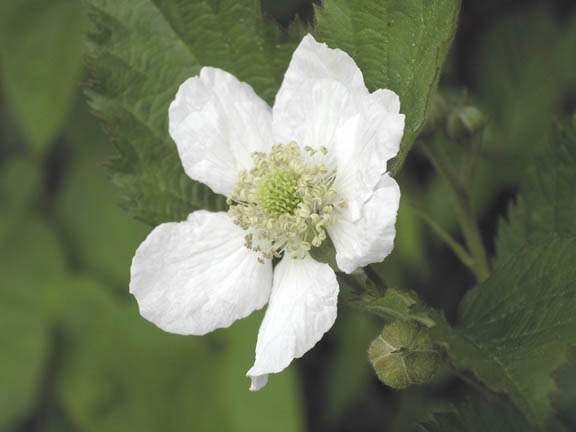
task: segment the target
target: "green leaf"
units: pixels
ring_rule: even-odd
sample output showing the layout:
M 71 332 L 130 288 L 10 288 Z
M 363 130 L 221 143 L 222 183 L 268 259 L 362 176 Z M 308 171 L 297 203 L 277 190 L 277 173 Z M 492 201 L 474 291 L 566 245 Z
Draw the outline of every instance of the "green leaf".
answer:
M 576 343 L 576 272 L 573 265 L 576 259 L 576 227 L 573 216 L 576 210 L 576 199 L 573 193 L 573 185 L 576 180 L 576 118 L 558 128 L 531 165 L 516 206 L 511 208 L 508 223 L 501 224 L 496 269 L 489 279 L 467 293 L 459 308 L 458 327 L 451 329 L 442 321 L 437 320 L 438 326 L 433 330 L 438 340 L 446 342 L 454 365 L 459 368 L 470 369 L 493 390 L 507 393 L 528 417 L 543 422 L 551 411 L 550 395 L 557 389 L 551 374 L 567 362 L 567 348 Z
M 530 165 L 526 176 L 521 186 L 521 192 L 518 197 L 516 204 L 510 207 L 508 214 L 508 221 L 502 221 L 499 228 L 499 235 L 497 243 L 497 263 L 503 263 L 526 244 L 539 242 L 551 235 L 564 236 L 576 235 L 576 195 L 573 188 L 576 183 L 576 117 L 570 122 L 559 125 L 542 147 Z
M 576 407 L 576 347 L 572 347 L 568 353 L 569 361 L 553 374 L 559 390 L 552 398 L 554 407 L 558 410 L 558 416 L 566 426 L 568 430 L 573 430 L 576 426 L 576 412 L 573 407 Z
M 20 0 L 0 2 L 0 69 L 6 96 L 16 114 L 25 135 L 34 150 L 40 153 L 46 150 L 59 132 L 65 121 L 75 97 L 81 70 L 81 48 L 85 19 L 79 0 Z
M 468 292 L 460 306 L 458 327 L 451 328 L 439 319 L 432 331 L 436 340 L 447 344 L 454 367 L 470 370 L 493 391 L 505 392 L 529 418 L 541 422 L 545 421 L 551 410 L 550 395 L 557 389 L 551 374 L 567 361 L 567 348 L 576 343 L 576 282 L 576 238 L 551 240 L 519 251 L 506 263 L 498 267 L 488 280 Z
M 49 338 L 46 319 L 41 307 L 44 285 L 61 276 L 66 270 L 61 246 L 54 234 L 41 220 L 34 218 L 24 218 L 13 230 L 10 236 L 6 236 L 0 245 L 0 345 L 4 354 L 0 357 L 0 430 L 9 430 L 10 426 L 23 419 L 34 406 L 42 380 L 49 347 Z
M 294 374 L 290 370 L 272 377 L 266 389 L 256 394 L 249 393 L 249 379 L 244 375 L 252 363 L 257 331 L 261 316 L 255 315 L 231 327 L 203 337 L 183 336 L 165 333 L 144 320 L 134 307 L 127 307 L 116 300 L 103 285 L 88 279 L 75 279 L 67 278 L 51 287 L 51 314 L 58 319 L 60 332 L 65 350 L 61 354 L 56 385 L 57 397 L 78 430 L 119 432 L 129 430 L 178 432 L 186 430 L 234 432 L 278 430 L 282 432 L 297 432 L 302 430 L 302 416 Z
M 529 423 L 517 409 L 507 401 L 494 397 L 489 400 L 479 395 L 475 395 L 456 405 L 453 412 L 435 414 L 433 420 L 420 425 L 419 431 L 435 432 L 542 432 L 541 429 Z
M 76 264 L 83 273 L 92 275 L 95 279 L 109 282 L 127 294 L 130 263 L 135 250 L 144 239 L 149 229 L 146 225 L 132 219 L 115 204 L 115 190 L 106 177 L 106 171 L 101 164 L 114 150 L 103 135 L 94 118 L 90 116 L 84 104 L 78 104 L 71 119 L 70 126 L 65 130 L 64 135 L 70 148 L 67 163 L 67 168 L 62 175 L 62 184 L 56 200 L 56 214 L 61 225 L 66 227 L 67 240 Z
M 261 97 L 271 104 L 293 51 L 303 34 L 299 26 L 293 26 L 289 32 L 281 31 L 271 20 L 263 20 L 255 0 L 188 1 L 166 0 L 136 0 L 129 4 L 112 0 L 85 0 L 94 29 L 87 45 L 88 60 L 93 80 L 87 92 L 92 107 L 105 123 L 109 134 L 121 153 L 121 157 L 110 164 L 112 180 L 121 190 L 122 205 L 134 216 L 154 225 L 166 221 L 184 219 L 191 211 L 201 208 L 220 210 L 225 208 L 224 197 L 217 196 L 205 186 L 189 179 L 184 173 L 175 146 L 167 132 L 167 111 L 179 85 L 186 79 L 197 74 L 203 65 L 215 66 L 230 72 L 251 85 Z
M 317 14 L 317 34 L 320 40 L 327 42 L 331 46 L 341 48 L 352 56 L 362 70 L 366 84 L 371 91 L 380 88 L 388 88 L 393 90 L 400 96 L 401 112 L 406 113 L 406 130 L 400 153 L 389 169 L 394 174 L 398 172 L 424 122 L 429 100 L 437 85 L 440 70 L 455 33 L 460 4 L 460 0 L 326 0 L 324 6 Z

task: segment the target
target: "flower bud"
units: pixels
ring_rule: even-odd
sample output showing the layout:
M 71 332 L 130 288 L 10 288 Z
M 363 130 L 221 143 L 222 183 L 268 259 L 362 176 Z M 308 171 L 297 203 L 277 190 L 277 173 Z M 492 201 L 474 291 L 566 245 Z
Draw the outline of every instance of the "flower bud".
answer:
M 467 138 L 475 134 L 480 131 L 486 126 L 487 120 L 483 113 L 480 110 L 473 106 L 465 106 L 454 109 L 449 116 L 447 122 L 447 131 L 449 136 L 453 139 Z
M 412 321 L 397 321 L 383 328 L 381 333 L 371 344 L 368 352 L 370 361 L 379 379 L 385 384 L 396 389 L 403 389 L 414 384 L 424 384 L 430 382 L 434 376 L 440 361 L 440 352 L 435 347 L 430 337 L 428 329 Z

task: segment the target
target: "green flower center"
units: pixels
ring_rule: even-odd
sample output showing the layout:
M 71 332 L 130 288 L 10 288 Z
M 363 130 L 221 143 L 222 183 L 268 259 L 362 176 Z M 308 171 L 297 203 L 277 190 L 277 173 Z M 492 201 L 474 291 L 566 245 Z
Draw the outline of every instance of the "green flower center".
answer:
M 326 238 L 326 228 L 334 223 L 336 219 L 335 208 L 345 207 L 346 203 L 332 186 L 337 172 L 328 170 L 323 162 L 327 153 L 325 147 L 318 150 L 308 147 L 304 149 L 309 155 L 303 154 L 295 142 L 273 146 L 270 154 L 260 153 L 253 153 L 253 169 L 239 172 L 238 180 L 228 197 L 229 214 L 237 225 L 247 231 L 245 246 L 262 254 L 261 261 L 275 257 L 280 257 L 287 252 L 293 258 L 304 258 L 311 248 L 320 246 Z
M 302 198 L 297 191 L 298 183 L 298 177 L 295 172 L 287 169 L 280 169 L 271 172 L 262 179 L 256 190 L 256 203 L 264 215 L 270 218 L 276 218 L 283 214 L 293 215 L 298 205 L 302 202 Z

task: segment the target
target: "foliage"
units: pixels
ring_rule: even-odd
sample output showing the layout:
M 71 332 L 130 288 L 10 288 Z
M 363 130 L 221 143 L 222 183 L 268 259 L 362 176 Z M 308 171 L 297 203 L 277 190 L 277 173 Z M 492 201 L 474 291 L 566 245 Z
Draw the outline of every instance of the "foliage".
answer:
M 574 218 L 576 211 L 576 200 L 573 187 L 576 181 L 576 118 L 570 123 L 559 125 L 552 133 L 550 139 L 544 141 L 542 146 L 538 151 L 529 167 L 526 178 L 522 185 L 522 190 L 514 205 L 508 210 L 507 221 L 501 221 L 497 246 L 497 259 L 499 263 L 503 263 L 527 244 L 536 244 L 551 236 L 564 237 L 574 236 L 576 232 L 576 222 Z
M 179 85 L 187 78 L 198 73 L 201 66 L 208 65 L 225 69 L 253 86 L 257 93 L 271 104 L 293 51 L 304 33 L 303 27 L 295 22 L 288 31 L 282 31 L 273 23 L 262 18 L 253 1 L 187 2 L 142 0 L 131 6 L 107 0 L 87 0 L 94 27 L 88 48 L 93 82 L 88 92 L 92 107 L 103 119 L 122 156 L 110 165 L 113 181 L 119 186 L 123 197 L 123 205 L 134 216 L 154 225 L 164 221 L 184 219 L 187 214 L 197 208 L 224 209 L 223 199 L 215 196 L 205 187 L 188 179 L 181 168 L 175 147 L 167 133 L 167 108 Z M 365 78 L 369 88 L 391 87 L 407 98 L 403 110 L 408 116 L 409 131 L 405 145 L 407 153 L 410 142 L 423 121 L 428 98 L 437 83 L 439 67 L 454 33 L 458 4 L 456 0 L 437 0 L 429 5 L 417 0 L 404 12 L 404 2 L 391 3 L 390 9 L 383 7 L 371 22 L 372 31 L 356 30 L 362 17 L 351 19 L 344 37 L 370 47 L 378 47 L 377 51 L 357 49 L 348 50 L 361 66 L 369 65 Z M 317 34 L 332 46 L 350 48 L 337 35 L 343 35 L 341 21 L 343 13 L 336 1 L 332 2 L 318 15 Z M 377 25 L 387 17 L 393 32 L 377 30 Z M 422 20 L 427 25 L 422 28 L 401 14 Z M 373 58 L 388 58 L 389 64 L 371 64 Z M 422 37 L 432 28 L 438 28 L 433 39 Z M 378 1 L 364 3 L 368 9 L 377 7 Z M 406 58 L 407 46 L 411 56 Z
M 572 264 L 576 259 L 576 242 L 570 210 L 575 208 L 576 198 L 571 192 L 573 175 L 576 170 L 576 126 L 573 121 L 560 127 L 545 148 L 545 157 L 538 157 L 531 166 L 516 207 L 512 210 L 509 222 L 502 230 L 499 245 L 498 265 L 489 279 L 469 291 L 459 307 L 458 327 L 452 329 L 443 323 L 435 328 L 436 338 L 448 345 L 451 360 L 457 368 L 471 369 L 478 378 L 494 391 L 507 393 L 529 418 L 543 423 L 552 411 L 550 396 L 556 389 L 552 373 L 567 361 L 567 348 L 576 344 L 576 318 L 573 313 L 576 306 L 576 273 Z
M 455 33 L 460 4 L 459 0 L 436 0 L 432 1 L 416 0 L 393 0 L 384 2 L 356 0 L 328 0 L 317 15 L 317 32 L 320 39 L 349 53 L 356 61 L 363 72 L 366 84 L 371 91 L 380 88 L 390 88 L 398 94 L 402 103 L 401 112 L 406 113 L 406 129 L 400 153 L 389 168 L 392 173 L 398 172 L 424 122 L 429 101 L 436 88 L 440 74 L 440 69 Z
M 242 342 L 247 340 L 247 333 L 255 335 L 261 317 L 255 316 L 225 334 L 218 334 L 207 341 L 200 338 L 189 339 L 174 335 L 167 335 L 137 317 L 135 308 L 117 304 L 97 283 L 87 279 L 75 278 L 61 281 L 50 289 L 53 295 L 52 308 L 59 309 L 58 320 L 70 348 L 63 362 L 56 383 L 57 394 L 66 412 L 78 427 L 90 431 L 121 431 L 133 428 L 144 431 L 179 431 L 186 429 L 235 431 L 268 430 L 272 428 L 288 432 L 300 430 L 300 416 L 293 379 L 290 372 L 274 381 L 274 387 L 268 395 L 261 394 L 249 399 L 245 397 L 248 381 L 244 374 L 250 363 L 251 352 Z M 280 424 L 275 421 L 280 416 L 286 420 Z
M 81 37 L 84 26 L 84 15 L 80 3 L 75 0 L 24 0 L 15 2 L 5 1 L 0 3 L 0 69 L 5 93 L 18 115 L 22 130 L 34 152 L 44 153 L 60 132 L 76 97 L 77 82 L 81 71 Z
M 575 112 L 576 9 L 564 1 L 462 2 L 455 0 L 262 0 L 135 0 L 131 2 L 80 0 L 24 0 L 0 3 L 0 343 L 0 431 L 118 431 L 123 430 L 320 431 L 374 430 L 393 431 L 558 431 L 575 429 L 576 336 L 576 239 L 575 234 L 576 118 L 558 122 L 558 117 Z M 271 105 L 293 51 L 306 31 L 333 47 L 347 51 L 361 67 L 368 89 L 391 88 L 399 94 L 408 125 L 401 153 L 391 166 L 403 192 L 394 253 L 382 264 L 372 265 L 352 276 L 338 274 L 341 291 L 338 321 L 318 346 L 258 393 L 249 393 L 245 373 L 252 361 L 261 312 L 204 338 L 167 335 L 142 319 L 127 291 L 131 256 L 150 228 L 133 218 L 152 224 L 181 219 L 196 208 L 225 209 L 223 198 L 185 176 L 167 128 L 167 108 L 181 82 L 207 65 L 224 68 L 250 84 Z M 450 110 L 457 103 L 480 107 L 489 118 L 479 154 L 466 141 L 448 141 L 441 118 L 432 136 L 459 174 L 472 153 L 476 176 L 469 193 L 492 264 L 491 277 L 478 283 L 442 241 L 462 242 L 451 188 L 423 157 L 430 134 L 417 141 L 442 73 L 441 90 Z M 377 382 L 366 351 L 385 324 L 400 320 L 420 322 L 444 350 L 444 367 L 428 385 L 392 392 Z M 89 105 L 101 122 L 90 116 L 79 92 L 84 75 Z M 101 163 L 114 153 L 102 129 L 116 146 L 119 156 L 105 164 L 111 184 Z M 87 26 L 86 70 L 81 69 L 81 45 Z M 460 17 L 454 50 L 448 52 Z
M 214 195 L 207 187 L 189 179 L 184 173 L 174 145 L 167 132 L 167 109 L 179 85 L 186 79 L 198 73 L 202 66 L 207 65 L 218 67 L 233 73 L 240 79 L 251 84 L 264 99 L 271 103 L 292 52 L 303 33 L 297 25 L 289 32 L 283 32 L 271 22 L 262 19 L 254 1 L 185 2 L 140 0 L 130 5 L 108 0 L 88 0 L 87 4 L 93 25 L 88 51 L 89 65 L 93 81 L 87 93 L 92 107 L 105 122 L 107 130 L 122 156 L 110 164 L 111 180 L 120 188 L 123 206 L 134 216 L 153 225 L 170 220 L 183 220 L 193 209 L 206 208 L 222 211 L 225 205 L 223 197 Z
M 62 249 L 57 237 L 45 223 L 37 218 L 29 217 L 20 223 L 17 230 L 4 238 L 0 245 L 0 342 L 6 355 L 2 356 L 0 371 L 0 431 L 22 419 L 37 401 L 42 382 L 44 368 L 49 356 L 49 336 L 46 318 L 41 307 L 43 292 L 43 284 L 62 275 L 66 270 Z M 36 247 L 40 243 L 45 249 Z M 18 337 L 13 337 L 16 330 Z M 44 253 L 49 250 L 49 254 Z
M 452 412 L 435 414 L 434 419 L 421 425 L 419 430 L 429 432 L 483 432 L 487 431 L 496 432 L 538 432 L 540 429 L 526 421 L 518 411 L 507 401 L 494 398 L 490 400 L 481 395 L 476 394 L 455 406 Z
M 448 343 L 451 360 L 456 367 L 470 369 L 492 390 L 507 393 L 530 418 L 543 422 L 551 412 L 550 395 L 556 388 L 551 374 L 566 361 L 566 352 L 569 345 L 576 344 L 576 320 L 573 311 L 576 306 L 576 274 L 570 264 L 576 257 L 576 243 L 574 239 L 555 240 L 527 248 L 497 269 L 489 279 L 469 292 L 460 306 L 460 319 L 455 330 L 440 326 L 436 329 L 436 339 Z

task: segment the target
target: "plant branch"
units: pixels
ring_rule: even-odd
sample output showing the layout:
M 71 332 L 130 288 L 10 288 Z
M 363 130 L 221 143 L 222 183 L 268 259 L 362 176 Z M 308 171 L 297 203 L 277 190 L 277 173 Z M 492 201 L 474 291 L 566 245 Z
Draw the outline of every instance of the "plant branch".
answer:
M 459 222 L 471 257 L 473 261 L 472 269 L 478 281 L 483 281 L 490 275 L 490 269 L 485 248 L 483 243 L 471 205 L 467 186 L 455 172 L 449 159 L 442 147 L 433 142 L 427 142 L 423 147 L 425 153 L 434 165 L 436 169 L 445 180 L 451 188 L 455 196 L 457 202 Z
M 446 244 L 461 261 L 465 265 L 471 270 L 474 271 L 474 261 L 464 247 L 447 232 L 441 227 L 429 216 L 419 209 L 411 205 L 410 204 L 411 209 L 437 234 L 440 239 L 446 243 Z

